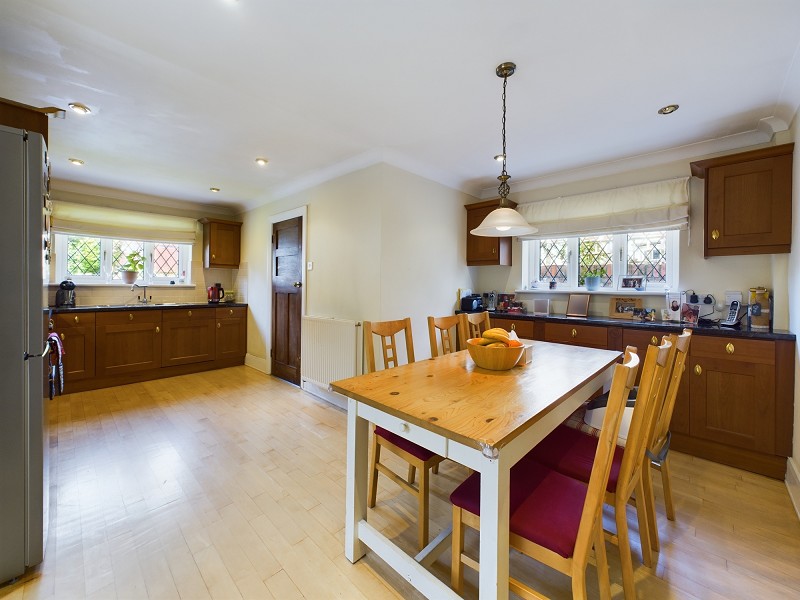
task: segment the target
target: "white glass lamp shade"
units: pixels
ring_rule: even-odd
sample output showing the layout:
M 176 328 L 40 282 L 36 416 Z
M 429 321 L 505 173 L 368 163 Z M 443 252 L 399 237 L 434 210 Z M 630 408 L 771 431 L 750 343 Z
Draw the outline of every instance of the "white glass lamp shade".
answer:
M 490 213 L 477 228 L 472 229 L 470 233 L 477 236 L 494 237 L 508 237 L 526 235 L 535 233 L 539 230 L 528 223 L 520 213 L 511 208 L 497 208 Z

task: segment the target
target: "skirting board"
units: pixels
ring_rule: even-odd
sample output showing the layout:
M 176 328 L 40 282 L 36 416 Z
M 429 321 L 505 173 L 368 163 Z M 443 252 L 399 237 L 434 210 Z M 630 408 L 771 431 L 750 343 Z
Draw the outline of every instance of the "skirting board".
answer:
M 305 391 L 334 405 L 335 406 L 346 411 L 348 407 L 346 398 L 338 393 L 332 392 L 308 380 L 301 380 L 301 388 Z
M 269 374 L 268 365 L 266 359 L 257 357 L 249 353 L 245 357 L 245 365 L 264 373 Z
M 785 482 L 791 499 L 798 517 L 800 517 L 800 470 L 797 463 L 793 457 L 790 457 L 787 462 L 787 472 Z

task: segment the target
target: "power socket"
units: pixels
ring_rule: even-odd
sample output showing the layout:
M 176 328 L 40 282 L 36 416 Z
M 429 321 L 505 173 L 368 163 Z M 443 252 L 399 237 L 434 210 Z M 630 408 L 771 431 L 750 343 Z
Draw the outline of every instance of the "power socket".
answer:
M 725 291 L 725 302 L 726 306 L 730 306 L 733 301 L 738 301 L 741 305 L 743 298 L 742 291 Z

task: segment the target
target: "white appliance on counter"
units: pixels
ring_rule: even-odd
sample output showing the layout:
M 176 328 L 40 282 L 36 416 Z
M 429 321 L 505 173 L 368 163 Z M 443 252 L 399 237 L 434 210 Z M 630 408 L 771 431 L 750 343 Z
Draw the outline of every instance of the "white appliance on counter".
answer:
M 46 147 L 41 134 L 0 126 L 0 202 L 3 212 L 0 222 L 0 254 L 3 258 L 2 277 L 5 290 L 0 328 L 0 372 L 3 388 L 0 398 L 0 584 L 21 575 L 27 568 L 43 561 L 48 519 L 48 448 L 45 388 L 46 335 L 43 309 L 47 304 L 43 277 L 47 263 L 45 217 L 48 200 L 48 177 Z

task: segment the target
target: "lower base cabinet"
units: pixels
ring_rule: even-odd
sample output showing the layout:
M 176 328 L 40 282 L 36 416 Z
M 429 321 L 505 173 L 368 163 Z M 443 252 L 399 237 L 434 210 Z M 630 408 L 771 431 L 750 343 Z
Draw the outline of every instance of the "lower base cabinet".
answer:
M 782 339 L 754 339 L 744 336 L 706 335 L 695 330 L 671 423 L 672 449 L 695 456 L 779 479 L 785 478 L 787 457 L 791 455 L 794 417 L 794 369 L 795 341 Z M 662 327 L 651 330 L 616 325 L 577 323 L 543 319 L 516 319 L 510 316 L 492 315 L 493 326 L 517 330 L 519 337 L 623 351 L 628 346 L 635 346 L 640 357 L 644 359 L 649 345 L 658 345 L 666 332 Z
M 127 312 L 107 312 L 96 313 L 96 373 L 98 377 L 112 377 L 137 372 L 159 369 L 161 365 L 162 345 L 161 325 L 162 311 L 137 309 Z
M 64 346 L 65 393 L 77 392 L 243 364 L 246 353 L 246 307 L 242 306 L 223 308 L 199 306 L 165 309 L 137 307 L 125 311 L 71 312 L 55 313 L 52 318 L 54 330 L 58 333 Z

